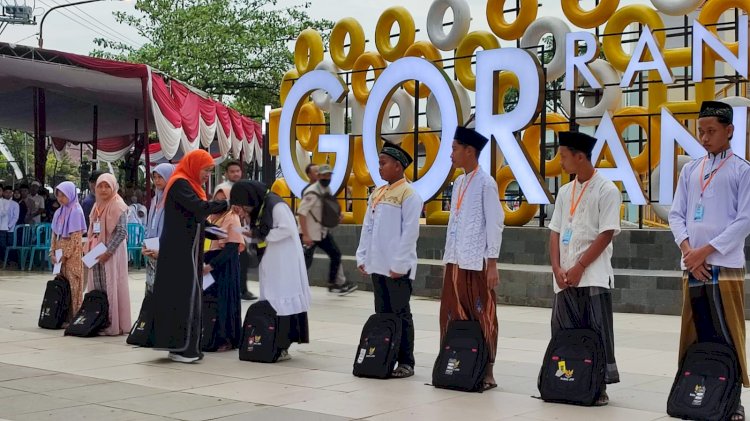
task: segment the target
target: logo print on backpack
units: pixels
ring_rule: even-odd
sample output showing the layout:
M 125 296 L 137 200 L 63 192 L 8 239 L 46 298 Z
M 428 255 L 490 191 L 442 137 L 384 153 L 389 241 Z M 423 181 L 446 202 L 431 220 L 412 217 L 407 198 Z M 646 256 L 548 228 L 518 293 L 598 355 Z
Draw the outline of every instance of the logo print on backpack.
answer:
M 458 373 L 460 370 L 459 365 L 460 367 L 460 360 L 459 360 L 455 358 L 450 358 L 448 362 L 447 367 L 445 373 L 447 375 L 453 375 L 454 372 Z
M 42 311 L 40 317 L 49 317 L 50 315 L 51 310 L 50 307 L 44 307 Z
M 567 370 L 566 363 L 564 360 L 558 362 L 558 369 L 555 375 L 562 381 L 567 381 L 571 382 L 576 380 L 573 376 L 574 370 Z
M 705 395 L 706 389 L 705 385 L 696 385 L 693 393 L 690 393 L 690 397 L 694 399 L 691 403 L 692 406 L 701 406 L 703 402 L 703 399 Z

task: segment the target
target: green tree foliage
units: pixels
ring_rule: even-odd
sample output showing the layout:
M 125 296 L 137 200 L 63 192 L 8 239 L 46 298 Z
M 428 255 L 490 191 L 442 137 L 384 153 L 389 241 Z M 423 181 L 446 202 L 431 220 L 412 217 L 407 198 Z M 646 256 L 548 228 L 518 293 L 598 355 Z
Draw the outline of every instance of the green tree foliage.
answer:
M 21 180 L 28 181 L 33 179 L 34 165 L 34 158 L 33 137 L 21 131 L 1 129 L 0 134 L 0 141 L 5 145 L 22 172 Z M 72 161 L 68 155 L 64 154 L 59 160 L 50 149 L 46 164 L 46 184 L 55 185 L 63 181 L 71 181 L 78 182 L 80 176 L 78 164 Z M 5 156 L 0 155 L 0 180 L 7 184 L 13 184 L 19 181 L 11 166 L 11 164 Z
M 99 48 L 91 55 L 148 64 L 215 97 L 227 96 L 234 100 L 234 106 L 248 116 L 262 117 L 264 104 L 279 106 L 278 92 L 283 74 L 293 66 L 293 56 L 290 50 L 291 43 L 301 31 L 309 27 L 325 31 L 332 27 L 332 22 L 325 20 L 313 20 L 308 16 L 309 3 L 287 7 L 277 6 L 277 0 L 136 0 L 136 14 L 115 12 L 116 21 L 134 27 L 147 41 L 141 48 L 136 49 L 130 46 L 102 39 L 95 40 Z
M 554 103 L 560 101 L 560 97 L 564 84 L 564 76 L 556 80 L 550 81 L 546 84 L 546 107 L 551 113 L 554 109 Z M 551 35 L 548 34 L 543 37 L 541 41 L 544 48 L 542 56 L 542 63 L 547 66 L 554 56 L 556 48 L 555 41 Z M 507 113 L 516 107 L 518 100 L 518 89 L 511 87 L 506 93 L 504 99 L 504 108 Z M 540 49 L 535 52 L 538 54 L 543 51 Z

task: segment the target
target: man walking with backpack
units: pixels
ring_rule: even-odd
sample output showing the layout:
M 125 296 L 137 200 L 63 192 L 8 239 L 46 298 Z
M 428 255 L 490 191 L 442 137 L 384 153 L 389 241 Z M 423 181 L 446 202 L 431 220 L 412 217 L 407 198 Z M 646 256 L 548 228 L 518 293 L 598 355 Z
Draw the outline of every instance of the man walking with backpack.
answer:
M 318 181 L 306 188 L 297 212 L 299 219 L 299 227 L 305 254 L 306 263 L 308 270 L 312 263 L 315 249 L 319 247 L 329 256 L 330 260 L 328 287 L 329 293 L 336 293 L 343 296 L 356 290 L 357 286 L 337 276 L 341 263 L 341 253 L 335 242 L 330 230 L 338 225 L 341 219 L 341 213 L 337 199 L 333 196 L 329 186 L 331 181 L 332 170 L 329 165 L 321 165 L 318 169 Z

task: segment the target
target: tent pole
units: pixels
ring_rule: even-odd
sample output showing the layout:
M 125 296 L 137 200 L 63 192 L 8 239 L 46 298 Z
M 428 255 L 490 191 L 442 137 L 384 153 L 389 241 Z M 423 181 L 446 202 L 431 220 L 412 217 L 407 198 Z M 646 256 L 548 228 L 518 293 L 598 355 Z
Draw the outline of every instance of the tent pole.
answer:
M 45 183 L 45 177 L 46 155 L 47 151 L 46 144 L 46 106 L 45 93 L 44 89 L 38 88 L 34 88 L 34 132 L 35 172 L 35 179 L 44 185 Z
M 148 91 L 147 93 L 148 80 L 145 78 L 142 79 L 142 93 L 144 117 L 143 122 L 143 139 L 145 159 L 145 166 L 146 172 L 145 176 L 146 196 L 148 199 L 147 207 L 150 208 L 150 203 L 152 199 L 151 176 L 150 159 L 149 136 L 149 119 L 150 111 L 148 99 Z M 136 132 L 138 131 L 137 124 L 137 119 L 136 122 Z
M 97 149 L 98 151 L 98 107 L 96 104 L 93 108 L 93 124 L 92 143 L 93 147 L 92 148 L 92 169 L 96 170 L 98 166 Z

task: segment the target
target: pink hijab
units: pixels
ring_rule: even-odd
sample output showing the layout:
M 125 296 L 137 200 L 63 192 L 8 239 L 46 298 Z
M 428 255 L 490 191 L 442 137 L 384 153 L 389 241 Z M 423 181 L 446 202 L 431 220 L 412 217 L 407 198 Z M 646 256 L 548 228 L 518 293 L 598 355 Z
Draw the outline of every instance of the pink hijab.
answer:
M 109 173 L 104 173 L 97 179 L 96 184 L 97 188 L 102 182 L 107 184 L 113 189 L 113 196 L 107 201 L 102 200 L 97 194 L 95 203 L 90 214 L 90 222 L 88 234 L 88 238 L 93 238 L 94 232 L 93 225 L 98 220 L 100 224 L 100 231 L 97 242 L 102 242 L 106 243 L 109 239 L 118 223 L 121 216 L 127 209 L 127 205 L 118 193 L 119 186 L 115 177 Z

